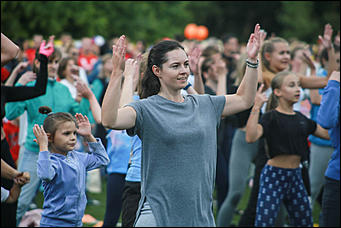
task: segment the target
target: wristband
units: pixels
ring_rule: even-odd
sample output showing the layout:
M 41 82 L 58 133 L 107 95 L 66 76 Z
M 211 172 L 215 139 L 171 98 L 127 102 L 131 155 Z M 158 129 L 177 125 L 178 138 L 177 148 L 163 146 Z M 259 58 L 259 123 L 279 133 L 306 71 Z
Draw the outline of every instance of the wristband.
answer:
M 256 63 L 254 63 L 250 62 L 247 58 L 246 61 L 246 65 L 251 68 L 257 68 L 259 63 L 259 62 L 258 58 Z
M 188 83 L 183 89 L 183 90 L 187 90 L 191 85 L 192 87 L 192 85 L 189 81 Z

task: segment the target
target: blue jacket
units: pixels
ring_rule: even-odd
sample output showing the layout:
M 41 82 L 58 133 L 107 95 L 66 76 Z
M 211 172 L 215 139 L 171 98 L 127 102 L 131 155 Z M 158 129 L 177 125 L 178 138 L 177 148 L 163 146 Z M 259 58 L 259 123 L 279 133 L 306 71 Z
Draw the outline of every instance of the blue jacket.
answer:
M 42 217 L 40 223 L 44 226 L 69 226 L 82 226 L 82 219 L 86 207 L 87 199 L 85 194 L 86 182 L 86 172 L 106 165 L 110 162 L 101 140 L 98 137 L 97 142 L 88 142 L 90 153 L 79 152 L 75 151 L 69 151 L 67 156 L 46 151 L 39 152 L 37 171 L 38 176 L 42 181 L 44 189 L 44 199 Z
M 340 180 L 340 83 L 334 80 L 329 80 L 327 85 L 324 90 L 323 94 L 320 108 L 318 112 L 317 121 L 323 128 L 330 129 L 329 133 L 331 140 L 332 145 L 335 149 L 328 164 L 327 171 L 326 169 L 325 176 L 335 180 Z

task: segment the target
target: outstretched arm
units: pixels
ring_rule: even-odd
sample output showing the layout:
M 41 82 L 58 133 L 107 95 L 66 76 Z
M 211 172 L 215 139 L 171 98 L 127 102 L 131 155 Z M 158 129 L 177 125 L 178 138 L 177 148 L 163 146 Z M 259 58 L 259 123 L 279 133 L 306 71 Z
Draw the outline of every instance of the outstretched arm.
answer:
M 225 95 L 226 101 L 222 116 L 225 116 L 234 114 L 250 108 L 254 101 L 255 96 L 257 89 L 257 80 L 258 82 L 257 73 L 257 67 L 253 67 L 257 62 L 257 57 L 260 46 L 260 25 L 256 24 L 254 31 L 250 36 L 247 46 L 247 50 L 248 60 L 252 65 L 247 64 L 245 74 L 239 87 L 235 95 Z

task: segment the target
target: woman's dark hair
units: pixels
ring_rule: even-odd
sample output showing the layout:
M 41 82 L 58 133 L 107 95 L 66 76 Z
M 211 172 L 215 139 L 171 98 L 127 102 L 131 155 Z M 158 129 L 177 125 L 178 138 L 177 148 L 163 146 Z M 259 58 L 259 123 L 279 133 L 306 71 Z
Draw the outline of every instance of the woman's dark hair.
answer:
M 60 50 L 56 47 L 54 47 L 54 51 L 48 58 L 48 62 L 49 62 L 55 59 L 55 58 L 59 58 L 59 60 L 62 56 L 62 54 Z M 35 55 L 35 60 L 37 59 L 40 63 L 41 59 L 40 61 L 39 50 L 40 49 L 39 46 L 36 50 Z M 34 63 L 33 65 L 33 72 L 38 74 L 39 70 L 35 65 Z
M 58 71 L 59 72 L 57 72 L 60 79 L 64 79 L 66 76 L 65 77 L 64 72 L 67 67 L 68 62 L 71 60 L 73 60 L 73 58 L 71 57 L 66 57 L 62 59 L 59 64 Z
M 181 49 L 185 51 L 183 47 L 179 42 L 170 40 L 165 40 L 158 43 L 154 46 L 152 48 L 149 53 L 147 63 L 147 67 L 143 77 L 142 82 L 141 92 L 139 95 L 141 99 L 146 98 L 150 96 L 155 95 L 159 93 L 161 84 L 160 83 L 159 78 L 153 73 L 152 69 L 153 65 L 154 65 L 162 69 L 162 65 L 168 60 L 166 54 L 171 51 L 178 49 Z
M 46 133 L 50 133 L 53 137 L 59 125 L 62 123 L 70 121 L 75 123 L 75 124 L 78 129 L 78 126 L 75 117 L 71 115 L 72 114 L 66 112 L 62 112 L 52 113 L 52 109 L 50 107 L 46 106 L 43 106 L 39 107 L 39 112 L 42 114 L 46 114 L 47 116 L 44 121 L 43 126 L 44 129 Z

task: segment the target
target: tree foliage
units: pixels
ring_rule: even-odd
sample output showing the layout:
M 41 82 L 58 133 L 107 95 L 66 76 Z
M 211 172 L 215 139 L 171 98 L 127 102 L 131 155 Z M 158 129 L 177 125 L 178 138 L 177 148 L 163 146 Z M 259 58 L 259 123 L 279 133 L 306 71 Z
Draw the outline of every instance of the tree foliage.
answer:
M 253 29 L 255 23 L 259 23 L 269 34 L 274 33 L 285 38 L 295 38 L 309 42 L 315 42 L 318 34 L 322 34 L 324 25 L 330 22 L 335 30 L 339 30 L 340 22 L 339 18 L 340 6 L 339 1 L 301 1 L 297 2 L 259 1 L 139 1 L 1 1 L 1 31 L 13 40 L 20 39 L 30 39 L 36 33 L 42 34 L 46 38 L 52 33 L 58 38 L 63 32 L 68 32 L 76 39 L 101 35 L 106 39 L 110 39 L 125 34 L 133 41 L 141 39 L 151 43 L 165 37 L 173 38 L 177 35 L 183 34 L 183 30 L 188 23 L 194 23 L 207 26 L 211 35 L 220 38 L 227 33 L 234 33 L 240 38 L 241 42 L 246 42 L 250 33 Z

